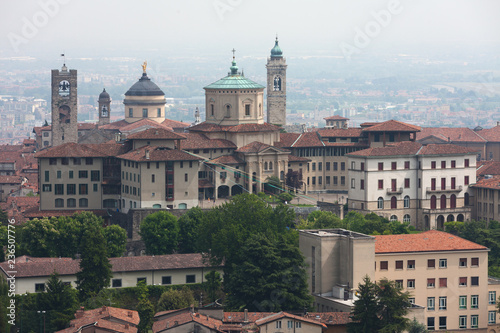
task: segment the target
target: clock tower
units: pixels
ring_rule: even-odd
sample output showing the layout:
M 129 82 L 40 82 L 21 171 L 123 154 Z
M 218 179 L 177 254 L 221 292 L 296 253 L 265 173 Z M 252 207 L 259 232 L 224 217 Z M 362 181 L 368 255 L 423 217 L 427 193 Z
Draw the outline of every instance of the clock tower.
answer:
M 77 70 L 68 70 L 65 63 L 61 70 L 52 70 L 52 94 L 51 102 L 52 120 L 52 147 L 67 143 L 77 143 L 78 137 L 77 112 Z
M 267 122 L 271 124 L 282 126 L 286 125 L 286 72 L 287 66 L 286 61 L 282 54 L 282 51 L 278 43 L 278 38 L 276 37 L 275 45 L 271 51 L 271 55 L 266 65 L 267 71 Z

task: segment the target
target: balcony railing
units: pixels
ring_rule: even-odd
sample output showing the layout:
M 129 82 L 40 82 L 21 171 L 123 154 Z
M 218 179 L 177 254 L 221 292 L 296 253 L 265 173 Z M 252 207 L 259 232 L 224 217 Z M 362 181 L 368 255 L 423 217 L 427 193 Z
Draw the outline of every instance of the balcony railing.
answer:
M 463 207 L 449 208 L 442 208 L 444 209 L 438 208 L 433 209 L 429 208 L 423 208 L 422 210 L 423 214 L 430 214 L 437 213 L 441 214 L 460 213 L 471 213 L 473 207 L 469 206 L 461 206 Z
M 456 187 L 448 186 L 445 187 L 437 186 L 433 188 L 431 187 L 427 187 L 426 190 L 428 192 L 435 192 L 433 193 L 442 192 L 458 192 L 462 191 L 463 187 L 462 185 L 458 186 L 454 186 Z
M 401 194 L 403 191 L 403 187 L 398 187 L 400 188 L 387 188 L 386 190 L 387 194 Z

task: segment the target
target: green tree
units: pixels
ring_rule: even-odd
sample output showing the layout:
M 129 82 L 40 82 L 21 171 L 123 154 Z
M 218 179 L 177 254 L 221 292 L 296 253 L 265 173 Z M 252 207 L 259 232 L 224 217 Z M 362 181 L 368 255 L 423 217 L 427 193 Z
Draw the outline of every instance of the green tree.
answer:
M 194 207 L 190 209 L 178 219 L 179 231 L 179 253 L 195 253 L 197 250 L 197 244 L 198 230 L 201 224 L 204 215 L 202 210 L 198 207 Z
M 286 176 L 286 186 L 295 190 L 296 189 L 300 189 L 302 186 L 302 173 L 298 171 L 294 171 L 290 169 L 287 173 Z
M 10 332 L 11 325 L 7 322 L 11 319 L 7 316 L 9 312 L 8 308 L 10 305 L 10 298 L 8 297 L 8 293 L 9 287 L 7 282 L 2 275 L 0 278 L 0 332 Z
M 77 289 L 79 292 L 79 296 L 82 301 L 90 297 L 99 293 L 99 291 L 109 286 L 111 275 L 111 265 L 109 261 L 104 237 L 101 229 L 95 227 L 93 228 L 88 228 L 85 232 L 82 239 L 82 248 L 80 264 L 80 271 L 76 274 L 77 278 Z
M 264 189 L 266 192 L 273 193 L 273 194 L 280 193 L 282 190 L 281 182 L 279 178 L 275 176 L 270 176 L 266 178 L 266 182 L 264 184 Z
M 169 289 L 161 295 L 157 305 L 157 311 L 162 311 L 186 308 L 192 305 L 194 305 L 195 301 L 193 291 L 186 288 L 184 288 L 179 290 L 175 289 Z
M 40 308 L 47 311 L 46 324 L 47 322 L 47 331 L 51 332 L 60 330 L 66 327 L 70 321 L 70 320 L 74 318 L 74 313 L 78 306 L 76 295 L 76 291 L 69 286 L 64 284 L 59 278 L 60 277 L 55 271 L 49 278 L 46 284 L 46 292 L 39 294 L 39 300 Z
M 206 282 L 205 285 L 206 290 L 208 294 L 209 300 L 209 301 L 214 302 L 217 298 L 217 294 L 220 290 L 222 280 L 220 275 L 221 274 L 214 270 L 205 275 Z
M 169 212 L 163 211 L 159 211 L 149 215 L 141 222 L 140 229 L 140 235 L 146 246 L 146 253 L 152 255 L 156 255 L 171 254 L 177 249 L 179 232 L 179 228 L 177 218 Z
M 348 332 L 353 333 L 363 333 L 376 332 L 380 327 L 380 321 L 378 315 L 380 310 L 377 298 L 377 288 L 376 284 L 372 282 L 368 276 L 363 277 L 363 283 L 360 283 L 358 287 L 358 298 L 354 303 L 354 305 L 351 311 L 351 316 L 352 322 L 348 323 Z
M 379 332 L 393 333 L 394 332 L 403 332 L 408 328 L 410 321 L 404 316 L 408 313 L 408 309 L 412 307 L 409 299 L 410 293 L 402 291 L 402 287 L 397 285 L 395 281 L 383 279 L 378 282 L 378 285 L 377 291 L 380 308 L 380 316 L 382 328 Z
M 104 228 L 103 233 L 105 240 L 109 257 L 119 257 L 123 255 L 126 249 L 127 235 L 125 229 L 124 229 L 118 225 L 111 225 Z
M 386 333 L 403 332 L 409 328 L 410 320 L 404 317 L 408 313 L 408 309 L 412 306 L 409 300 L 409 292 L 402 292 L 402 287 L 396 285 L 395 281 L 384 279 L 375 284 L 366 276 L 358 287 L 358 299 L 354 302 L 354 306 L 351 313 L 352 322 L 348 324 L 348 332 L 381 332 Z
M 0 209 L 0 225 L 4 225 L 4 226 L 8 225 L 8 220 L 9 222 L 8 215 L 4 210 Z
M 312 303 L 312 298 L 308 292 L 305 271 L 303 267 L 304 260 L 298 248 L 282 239 L 269 240 L 264 234 L 253 234 L 244 242 L 241 251 L 246 254 L 241 257 L 241 262 L 232 264 L 232 269 L 225 279 L 224 287 L 227 294 L 227 307 L 236 311 L 242 310 L 274 312 L 309 308 Z
M 138 326 L 139 333 L 147 333 L 151 329 L 153 321 L 154 315 L 154 307 L 148 297 L 149 295 L 147 286 L 145 281 L 140 281 L 137 285 L 137 289 L 138 297 L 139 301 L 137 306 L 137 310 L 140 318 L 140 322 Z
M 414 318 L 410 323 L 408 329 L 408 333 L 427 333 L 428 331 L 425 325 L 418 322 L 415 317 Z
M 0 225 L 0 262 L 4 262 L 6 257 L 5 254 L 4 247 L 8 245 L 8 227 L 3 225 Z
M 37 257 L 53 257 L 57 255 L 56 245 L 56 241 L 59 237 L 59 233 L 55 225 L 57 220 L 54 218 L 44 218 L 42 219 L 34 219 L 26 222 L 25 226 L 23 227 L 22 240 L 26 249 L 28 249 L 29 255 Z

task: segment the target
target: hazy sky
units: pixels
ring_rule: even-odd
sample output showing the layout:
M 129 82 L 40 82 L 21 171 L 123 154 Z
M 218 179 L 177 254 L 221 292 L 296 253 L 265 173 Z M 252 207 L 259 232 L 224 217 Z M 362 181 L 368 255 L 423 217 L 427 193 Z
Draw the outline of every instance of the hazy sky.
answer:
M 500 0 L 312 0 L 308 1 L 288 0 L 64 0 L 2 0 L 0 7 L 0 57 L 27 56 L 56 59 L 64 51 L 68 57 L 147 57 L 153 54 L 168 57 L 229 55 L 232 48 L 236 48 L 238 56 L 267 56 L 277 33 L 286 56 L 301 55 L 341 55 L 351 52 L 356 57 L 375 50 L 400 52 L 403 48 L 424 49 L 432 45 L 455 48 L 473 53 L 475 47 L 496 50 L 500 44 Z

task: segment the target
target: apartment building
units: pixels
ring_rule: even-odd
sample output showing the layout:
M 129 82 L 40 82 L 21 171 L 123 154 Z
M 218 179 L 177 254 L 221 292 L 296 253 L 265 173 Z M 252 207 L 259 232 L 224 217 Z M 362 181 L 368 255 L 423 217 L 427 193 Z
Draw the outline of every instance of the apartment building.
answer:
M 430 144 L 424 147 L 421 143 L 407 141 L 381 147 L 370 148 L 348 154 L 349 174 L 349 209 L 365 213 L 373 212 L 392 220 L 410 223 L 420 229 L 443 229 L 445 221 L 466 221 L 472 218 L 472 191 L 469 187 L 475 180 L 475 151 L 468 148 L 450 144 L 446 145 Z
M 475 191 L 475 208 L 473 216 L 473 219 L 478 220 L 491 221 L 493 220 L 500 221 L 500 175 L 485 175 L 482 179 L 478 180 L 472 187 Z
M 301 252 L 306 258 L 309 287 L 315 299 L 314 305 L 317 311 L 350 311 L 356 298 L 355 293 L 357 286 L 367 274 L 374 282 L 384 278 L 396 281 L 402 288 L 411 294 L 412 307 L 409 316 L 426 325 L 429 330 L 498 332 L 499 315 L 495 310 L 500 283 L 497 279 L 488 277 L 488 248 L 448 233 L 432 230 L 417 234 L 369 236 L 341 229 L 329 229 L 325 230 L 299 230 L 299 244 Z

